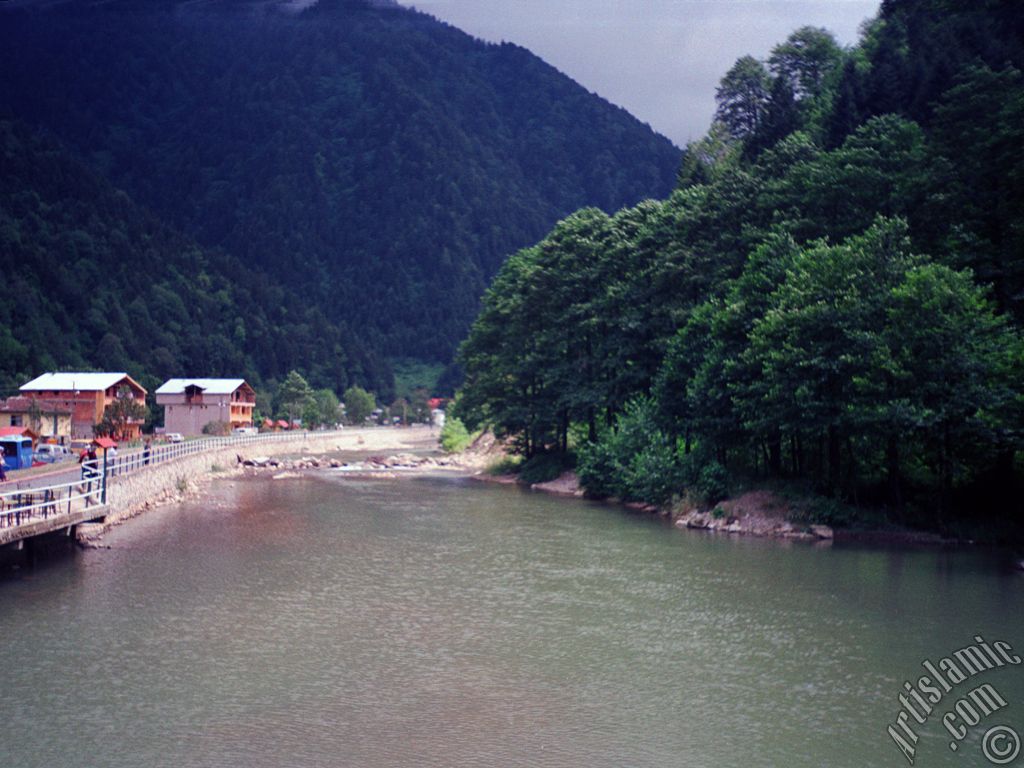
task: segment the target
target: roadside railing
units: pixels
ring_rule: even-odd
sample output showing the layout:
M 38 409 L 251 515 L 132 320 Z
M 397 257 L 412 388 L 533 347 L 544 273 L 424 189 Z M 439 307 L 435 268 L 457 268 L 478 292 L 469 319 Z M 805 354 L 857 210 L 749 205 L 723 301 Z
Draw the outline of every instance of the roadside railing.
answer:
M 289 432 L 203 438 L 175 443 L 152 445 L 114 456 L 107 454 L 95 460 L 81 462 L 79 479 L 50 485 L 26 487 L 0 492 L 0 529 L 23 525 L 58 515 L 70 514 L 83 508 L 106 503 L 108 479 L 129 475 L 185 457 L 228 448 L 270 444 L 300 438 L 305 442 L 311 434 L 318 436 L 341 435 L 341 430 L 315 432 Z
M 17 490 L 0 493 L 0 529 L 24 525 L 60 515 L 69 515 L 82 509 L 105 504 L 105 484 L 99 459 L 82 462 L 80 479 L 76 481 Z
M 304 442 L 311 435 L 319 436 L 342 435 L 340 430 L 317 432 L 287 432 L 221 437 L 209 437 L 175 443 L 166 443 L 138 449 L 112 457 L 108 454 L 106 458 L 106 475 L 116 477 L 131 474 L 151 466 L 162 464 L 179 458 L 230 447 L 265 444 L 301 438 Z

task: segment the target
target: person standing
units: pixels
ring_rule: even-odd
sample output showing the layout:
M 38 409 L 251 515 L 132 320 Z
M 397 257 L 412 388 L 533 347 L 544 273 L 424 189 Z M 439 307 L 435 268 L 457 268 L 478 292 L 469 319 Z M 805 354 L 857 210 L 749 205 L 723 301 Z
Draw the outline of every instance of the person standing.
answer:
M 5 450 L 0 446 L 0 482 L 6 482 L 7 478 L 6 471 Z

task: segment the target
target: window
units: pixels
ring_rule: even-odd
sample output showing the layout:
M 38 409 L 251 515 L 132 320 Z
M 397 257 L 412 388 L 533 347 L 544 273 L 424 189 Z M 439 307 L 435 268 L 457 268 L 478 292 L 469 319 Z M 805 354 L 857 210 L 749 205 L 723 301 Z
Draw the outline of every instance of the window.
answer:
M 12 427 L 19 427 L 24 426 L 24 418 L 23 414 L 12 414 L 10 418 L 10 423 Z

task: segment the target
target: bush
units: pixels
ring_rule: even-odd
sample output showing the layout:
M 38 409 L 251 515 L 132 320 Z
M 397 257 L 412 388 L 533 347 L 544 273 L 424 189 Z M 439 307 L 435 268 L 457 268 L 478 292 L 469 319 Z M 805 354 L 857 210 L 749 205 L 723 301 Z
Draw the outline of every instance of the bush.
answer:
M 724 467 L 716 460 L 712 459 L 700 468 L 694 488 L 707 504 L 715 504 L 728 496 L 728 474 Z
M 577 465 L 577 473 L 581 485 L 590 496 L 597 498 L 605 498 L 616 495 L 618 491 L 618 484 L 621 467 L 617 465 L 614 459 L 614 447 L 609 440 L 602 439 L 597 442 L 585 446 L 580 449 Z
M 224 421 L 211 421 L 204 425 L 201 432 L 205 435 L 218 436 L 226 436 L 230 434 L 231 430 L 231 423 Z
M 658 434 L 655 439 L 634 456 L 628 467 L 624 480 L 624 498 L 662 506 L 668 504 L 682 485 L 680 468 L 675 448 Z
M 440 434 L 440 442 L 444 451 L 448 453 L 458 453 L 463 451 L 472 443 L 472 437 L 461 420 L 455 417 L 445 419 L 445 422 Z
M 666 506 L 675 494 L 686 489 L 704 505 L 713 505 L 727 497 L 729 476 L 724 467 L 706 451 L 696 451 L 687 455 L 681 442 L 674 443 L 655 426 L 655 409 L 651 400 L 637 399 L 630 402 L 617 420 L 615 428 L 603 431 L 597 442 L 580 448 L 577 471 L 582 485 L 589 495 L 601 498 L 614 496 L 626 500 Z
M 518 471 L 519 482 L 530 485 L 547 482 L 557 478 L 566 471 L 573 468 L 574 462 L 571 456 L 559 453 L 542 453 L 536 455 L 521 464 Z
M 636 399 L 627 404 L 625 411 L 618 417 L 615 428 L 603 432 L 596 443 L 581 448 L 577 469 L 581 484 L 589 495 L 597 497 L 615 496 L 625 500 L 661 505 L 666 504 L 682 484 L 678 449 L 655 425 L 653 404 L 647 399 Z
M 701 505 L 712 506 L 728 497 L 729 476 L 727 470 L 705 450 L 698 448 L 694 452 L 681 456 L 679 473 L 681 482 L 687 489 L 691 497 Z
M 796 522 L 827 525 L 834 528 L 849 528 L 857 521 L 857 515 L 854 509 L 839 500 L 817 496 L 804 501 L 803 507 L 793 517 Z
M 506 456 L 488 466 L 486 470 L 487 474 L 495 476 L 514 474 L 518 472 L 522 462 L 520 458 L 515 456 Z

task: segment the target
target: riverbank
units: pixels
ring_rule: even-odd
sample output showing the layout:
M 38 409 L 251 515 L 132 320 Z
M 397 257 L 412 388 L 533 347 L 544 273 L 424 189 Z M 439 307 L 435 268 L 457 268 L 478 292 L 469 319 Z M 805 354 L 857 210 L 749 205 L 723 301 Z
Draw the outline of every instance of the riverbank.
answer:
M 293 440 L 285 440 L 243 448 L 232 446 L 189 456 L 130 475 L 111 479 L 108 486 L 108 502 L 111 510 L 103 522 L 78 526 L 75 539 L 84 547 L 97 547 L 104 534 L 113 528 L 154 508 L 198 497 L 211 480 L 241 476 L 252 470 L 245 465 L 255 459 L 268 468 L 273 459 L 279 466 L 290 457 L 315 457 L 329 454 L 364 453 L 370 454 L 422 450 L 436 445 L 436 432 L 426 425 L 407 428 L 359 428 L 329 433 L 304 433 Z
M 605 499 L 608 503 L 620 505 L 627 509 L 668 519 L 678 529 L 709 533 L 822 543 L 841 542 L 856 542 L 874 545 L 948 546 L 973 543 L 943 537 L 939 534 L 894 526 L 857 528 L 836 527 L 805 519 L 799 504 L 768 490 L 750 490 L 720 502 L 710 509 L 687 507 L 665 507 L 616 499 Z M 582 498 L 586 495 L 575 472 L 569 471 L 550 481 L 531 484 L 522 483 L 515 474 L 492 474 L 479 470 L 472 477 L 478 481 L 499 484 L 517 484 L 535 491 L 555 496 Z
M 465 452 L 450 455 L 439 452 L 437 431 L 425 426 L 405 428 L 362 428 L 327 434 L 309 433 L 292 440 L 250 448 L 246 455 L 231 447 L 192 456 L 131 476 L 112 480 L 108 491 L 112 511 L 103 523 L 79 525 L 76 540 L 85 547 L 103 546 L 99 541 L 111 528 L 154 508 L 199 497 L 213 479 L 250 478 L 279 480 L 297 479 L 324 470 L 343 473 L 346 478 L 383 480 L 431 472 L 462 473 L 481 482 L 522 485 L 538 492 L 559 497 L 580 498 L 586 496 L 574 472 L 569 471 L 550 481 L 524 485 L 515 474 L 491 474 L 490 470 L 507 456 L 503 446 L 490 435 L 482 436 Z M 806 518 L 799 510 L 799 504 L 766 490 L 751 490 L 706 509 L 673 507 L 667 508 L 610 499 L 628 509 L 669 519 L 677 528 L 710 533 L 802 541 L 856 541 L 873 544 L 949 545 L 960 543 L 929 533 L 898 528 L 852 530 L 828 526 Z

